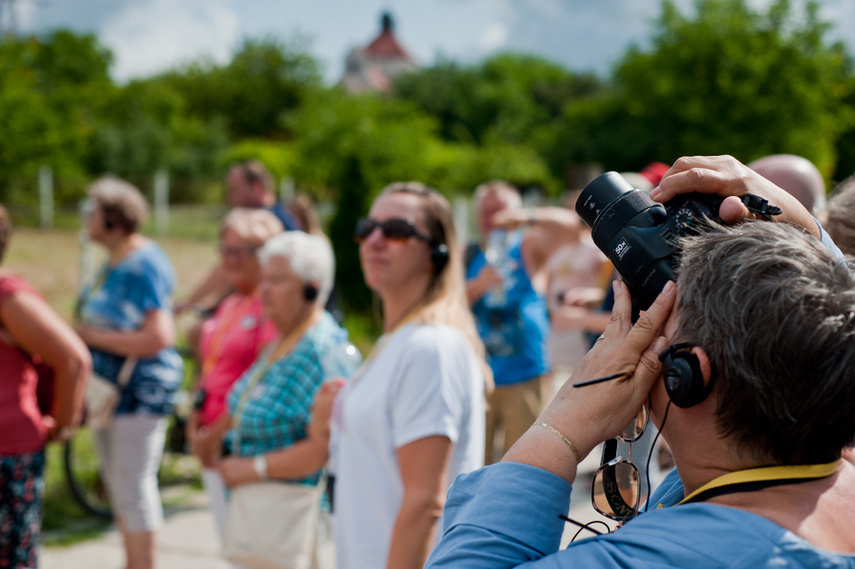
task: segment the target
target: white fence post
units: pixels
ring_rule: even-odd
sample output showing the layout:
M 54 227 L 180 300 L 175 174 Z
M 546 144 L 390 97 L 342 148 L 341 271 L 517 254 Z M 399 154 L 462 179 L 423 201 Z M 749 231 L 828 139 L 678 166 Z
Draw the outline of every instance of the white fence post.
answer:
M 293 178 L 287 176 L 280 179 L 279 190 L 279 197 L 280 201 L 283 205 L 287 205 L 293 201 L 295 194 L 295 182 Z
M 40 227 L 44 229 L 49 229 L 53 228 L 54 220 L 54 205 L 53 182 L 52 170 L 50 166 L 46 165 L 42 165 L 39 169 L 38 174 L 39 193 L 40 203 Z
M 165 170 L 161 169 L 155 173 L 154 180 L 154 199 L 155 221 L 155 232 L 159 235 L 165 234 L 168 230 L 169 224 L 169 178 L 168 174 Z
M 465 197 L 456 197 L 453 202 L 453 206 L 455 226 L 461 244 L 465 244 L 470 240 L 469 229 L 469 214 L 470 200 Z
M 89 237 L 88 230 L 88 224 L 89 216 L 92 214 L 93 204 L 90 199 L 85 199 L 78 202 L 78 217 L 80 230 L 78 234 L 80 249 L 77 290 L 78 296 L 82 293 L 84 286 L 88 283 L 95 273 L 95 266 L 96 260 L 92 242 Z

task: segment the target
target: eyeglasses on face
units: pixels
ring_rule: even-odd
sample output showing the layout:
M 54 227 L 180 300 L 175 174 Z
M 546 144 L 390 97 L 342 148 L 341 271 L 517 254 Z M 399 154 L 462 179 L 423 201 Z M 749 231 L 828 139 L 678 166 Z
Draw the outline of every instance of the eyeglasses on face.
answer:
M 218 248 L 222 257 L 248 257 L 256 254 L 259 249 L 259 247 L 254 246 L 232 247 L 222 245 Z
M 421 233 L 415 228 L 414 223 L 410 220 L 402 218 L 391 218 L 381 222 L 371 218 L 366 217 L 359 220 L 356 226 L 354 238 L 357 243 L 360 243 L 369 237 L 376 228 L 380 228 L 384 238 L 397 241 L 403 241 L 413 237 L 428 242 L 433 241 L 430 237 Z

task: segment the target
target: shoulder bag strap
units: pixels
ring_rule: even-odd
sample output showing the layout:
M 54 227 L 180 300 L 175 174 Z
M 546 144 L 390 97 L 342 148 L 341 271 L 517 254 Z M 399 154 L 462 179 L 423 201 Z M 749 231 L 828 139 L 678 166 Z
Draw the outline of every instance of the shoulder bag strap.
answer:
M 121 368 L 117 377 L 117 384 L 120 389 L 123 389 L 128 383 L 135 369 L 138 359 L 138 358 L 129 355 L 125 360 Z

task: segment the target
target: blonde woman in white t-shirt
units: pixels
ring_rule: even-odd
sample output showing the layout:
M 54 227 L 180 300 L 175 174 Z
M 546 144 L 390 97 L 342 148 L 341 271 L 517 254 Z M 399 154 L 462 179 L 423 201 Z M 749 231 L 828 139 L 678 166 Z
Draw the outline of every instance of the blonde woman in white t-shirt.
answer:
M 335 396 L 340 384 L 327 384 L 316 399 L 313 429 L 332 428 L 330 467 L 335 478 L 333 512 L 334 535 L 337 551 L 337 569 L 374 568 L 421 569 L 442 528 L 437 527 L 448 487 L 458 474 L 479 468 L 483 462 L 485 376 L 489 373 L 483 358 L 483 349 L 465 298 L 462 260 L 449 204 L 438 192 L 420 183 L 395 183 L 384 190 L 355 229 L 366 284 L 379 295 L 383 306 L 384 334 L 357 373 Z

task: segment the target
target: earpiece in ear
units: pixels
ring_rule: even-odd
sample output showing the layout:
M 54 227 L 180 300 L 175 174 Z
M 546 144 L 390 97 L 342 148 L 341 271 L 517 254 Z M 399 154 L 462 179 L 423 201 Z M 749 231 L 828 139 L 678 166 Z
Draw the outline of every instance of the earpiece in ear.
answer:
M 104 226 L 105 230 L 110 231 L 114 229 L 115 228 L 115 224 L 112 219 L 108 216 L 104 216 Z
M 666 390 L 671 400 L 677 407 L 688 408 L 703 402 L 709 394 L 710 386 L 705 386 L 703 374 L 700 368 L 700 362 L 697 356 L 690 351 L 694 345 L 688 343 L 674 344 L 658 357 L 662 363 L 662 371 Z
M 443 243 L 437 243 L 432 245 L 430 252 L 431 261 L 434 268 L 434 274 L 436 275 L 440 274 L 447 264 L 449 260 L 449 250 L 447 245 Z
M 319 289 L 313 284 L 310 283 L 305 285 L 304 290 L 304 298 L 307 302 L 311 302 L 317 299 L 319 293 Z

